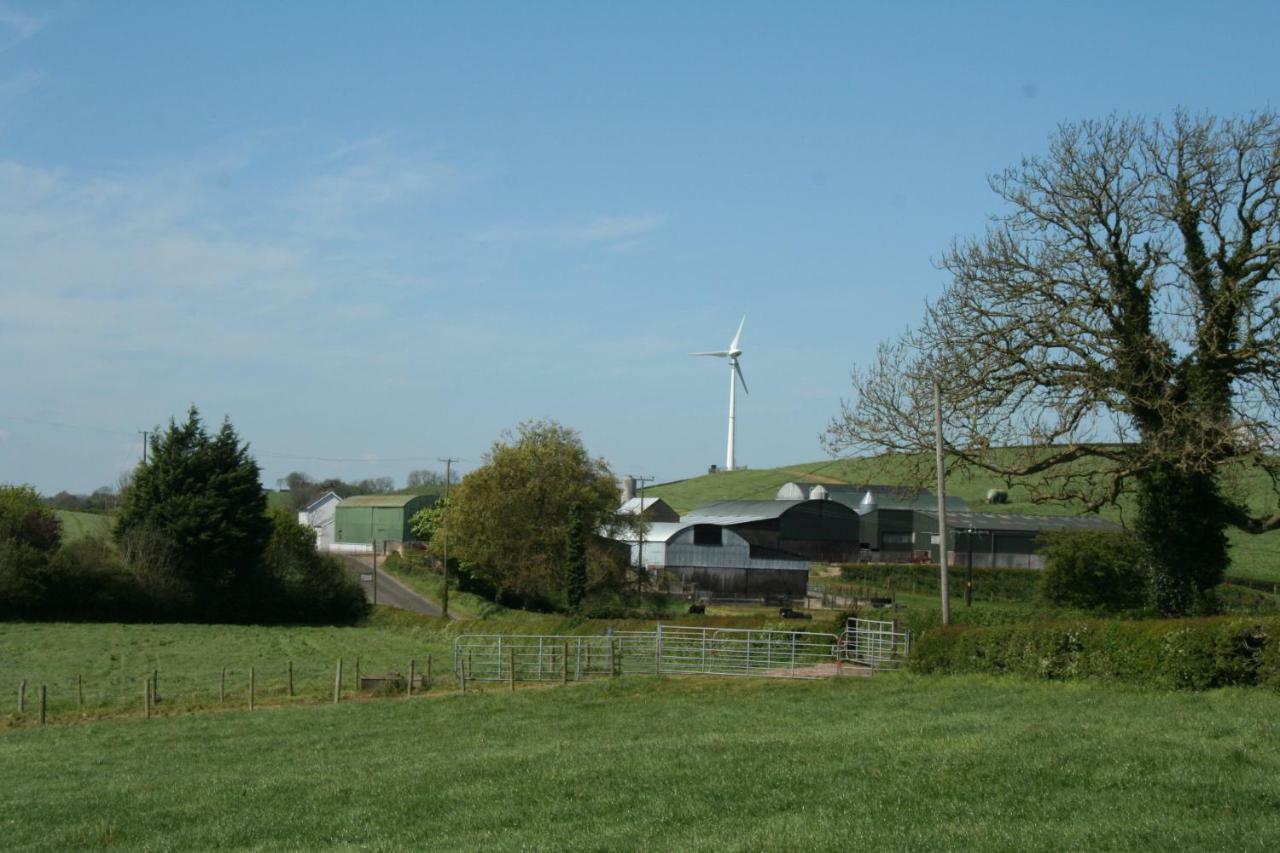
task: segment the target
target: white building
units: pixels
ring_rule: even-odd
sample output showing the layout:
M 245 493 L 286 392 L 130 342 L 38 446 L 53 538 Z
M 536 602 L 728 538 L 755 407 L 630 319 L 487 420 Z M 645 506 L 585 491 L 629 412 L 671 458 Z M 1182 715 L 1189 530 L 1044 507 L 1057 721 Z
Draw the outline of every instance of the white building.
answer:
M 333 491 L 327 491 L 298 512 L 298 522 L 313 529 L 316 537 L 316 545 L 319 550 L 329 551 L 334 542 L 336 508 L 344 500 Z

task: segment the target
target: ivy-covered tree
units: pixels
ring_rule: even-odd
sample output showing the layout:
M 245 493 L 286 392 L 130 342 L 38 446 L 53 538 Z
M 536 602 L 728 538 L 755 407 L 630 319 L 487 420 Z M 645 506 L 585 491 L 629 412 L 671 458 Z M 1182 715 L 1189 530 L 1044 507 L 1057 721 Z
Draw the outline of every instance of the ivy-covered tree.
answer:
M 143 540 L 149 543 L 148 559 L 157 564 L 147 568 L 166 575 L 186 589 L 208 615 L 227 614 L 261 573 L 264 551 L 272 532 L 258 466 L 227 420 L 215 434 L 207 432 L 194 405 L 181 425 L 171 419 L 168 428 L 151 436 L 148 461 L 138 466 L 125 496 L 115 531 L 116 540 L 127 544 Z
M 945 446 L 951 465 L 986 470 L 1028 488 L 1032 500 L 1077 503 L 1090 510 L 1131 502 L 1135 529 L 1151 570 L 1150 603 L 1168 615 L 1189 613 L 1225 574 L 1228 526 L 1255 534 L 1279 528 L 1280 445 L 1280 114 L 1268 112 L 1227 119 L 1178 113 L 1169 122 L 1115 117 L 1061 126 L 1043 156 L 1029 157 L 990 181 L 1004 204 L 984 235 L 956 242 L 940 259 L 951 280 L 917 329 L 882 346 L 875 360 L 853 374 L 853 395 L 829 428 L 827 444 L 834 452 L 891 451 L 928 468 L 934 438 L 933 393 L 940 388 Z M 1251 507 L 1236 482 L 1249 467 L 1262 469 L 1276 486 L 1267 507 Z

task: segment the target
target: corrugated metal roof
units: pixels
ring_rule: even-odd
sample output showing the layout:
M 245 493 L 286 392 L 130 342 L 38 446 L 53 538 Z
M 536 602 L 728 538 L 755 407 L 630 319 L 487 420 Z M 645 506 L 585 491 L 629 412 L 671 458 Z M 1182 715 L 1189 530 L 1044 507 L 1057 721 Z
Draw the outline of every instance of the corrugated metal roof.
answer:
M 803 500 L 764 500 L 762 501 L 721 501 L 699 507 L 682 516 L 682 521 L 726 525 L 738 524 L 778 518 L 789 509 L 810 502 Z
M 1120 525 L 1096 516 L 1045 516 L 1024 514 L 971 512 L 947 512 L 947 526 L 953 530 L 969 528 L 1013 532 L 1043 532 L 1069 530 L 1121 530 Z M 921 513 L 937 521 L 937 511 Z
M 626 514 L 633 515 L 640 511 L 648 510 L 662 499 L 658 497 L 643 498 L 643 509 L 639 509 L 642 500 L 638 497 L 633 497 L 622 504 L 618 511 L 619 514 Z
M 361 495 L 351 496 L 345 499 L 342 504 L 343 507 L 385 507 L 392 508 L 403 507 L 411 502 L 425 497 L 434 501 L 434 496 L 415 494 L 388 494 L 384 495 Z
M 650 524 L 644 534 L 645 543 L 660 543 L 668 541 L 681 530 L 688 528 L 691 524 L 666 522 L 655 522 Z M 630 530 L 616 537 L 618 541 L 631 542 L 638 542 L 638 536 Z

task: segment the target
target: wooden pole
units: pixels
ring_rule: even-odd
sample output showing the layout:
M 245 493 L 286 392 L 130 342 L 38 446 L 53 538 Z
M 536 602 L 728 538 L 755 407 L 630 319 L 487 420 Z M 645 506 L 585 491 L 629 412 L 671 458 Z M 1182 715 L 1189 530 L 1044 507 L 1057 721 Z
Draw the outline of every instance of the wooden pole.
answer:
M 158 668 L 153 670 L 151 692 L 153 705 L 159 703 L 160 699 L 158 692 Z
M 47 686 L 42 684 L 40 688 L 39 723 L 42 726 L 46 724 L 47 714 Z
M 425 685 L 426 689 L 430 689 L 432 680 L 432 656 L 428 653 L 426 660 Z
M 225 702 L 226 672 L 225 666 L 221 671 L 220 677 L 219 698 L 220 704 Z
M 562 644 L 561 665 L 562 685 L 568 684 L 568 672 L 567 667 L 568 653 L 568 644 L 566 640 Z
M 288 669 L 287 673 L 288 679 L 288 696 L 292 698 L 295 694 L 294 685 L 293 660 L 288 660 Z
M 358 691 L 360 688 L 360 657 L 356 656 L 354 663 L 354 689 Z
M 143 692 L 144 719 L 149 719 L 151 715 L 151 688 L 150 677 L 144 677 Z
M 947 540 L 946 502 L 945 493 L 945 468 L 943 444 L 942 415 L 940 385 L 935 377 L 933 384 L 934 397 L 936 473 L 937 482 L 938 532 L 941 598 L 941 620 L 943 625 L 949 624 L 950 618 Z
M 22 679 L 19 684 L 18 697 L 18 712 L 20 715 L 25 713 L 25 708 L 27 681 L 26 679 Z
M 412 697 L 414 681 L 416 676 L 415 665 L 415 661 L 411 658 L 409 666 L 409 674 L 406 697 Z
M 84 710 L 84 702 L 83 689 L 82 674 L 77 674 L 77 695 L 78 709 L 81 714 Z
M 335 704 L 339 703 L 342 679 L 342 659 L 339 658 L 336 665 L 333 695 L 333 701 Z
M 249 710 L 252 711 L 255 709 L 255 700 L 256 686 L 255 671 L 254 667 L 250 667 L 249 674 L 249 697 L 248 702 Z
M 513 652 L 509 649 L 507 653 L 508 677 L 509 692 L 514 692 L 515 688 L 515 673 Z

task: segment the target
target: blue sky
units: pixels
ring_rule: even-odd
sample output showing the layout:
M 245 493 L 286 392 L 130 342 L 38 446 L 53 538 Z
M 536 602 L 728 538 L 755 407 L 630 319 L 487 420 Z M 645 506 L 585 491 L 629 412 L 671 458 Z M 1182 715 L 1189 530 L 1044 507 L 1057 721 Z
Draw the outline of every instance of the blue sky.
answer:
M 140 456 L 138 431 L 198 405 L 212 422 L 227 414 L 258 456 L 268 485 L 294 468 L 320 476 L 395 476 L 449 454 L 473 468 L 499 432 L 529 418 L 552 418 L 581 431 L 587 447 L 622 472 L 676 479 L 724 462 L 726 366 L 684 353 L 725 346 L 745 312 L 743 369 L 752 393 L 739 399 L 739 464 L 762 467 L 822 458 L 818 438 L 846 392 L 848 369 L 912 321 L 945 281 L 933 262 L 954 237 L 980 231 L 997 205 L 985 177 L 1040 150 L 1058 122 L 1110 113 L 1165 114 L 1178 106 L 1227 114 L 1274 106 L 1280 72 L 1272 57 L 1280 5 L 1198 4 L 660 3 L 29 3 L 0 0 L 0 480 L 84 491 L 112 482 Z

